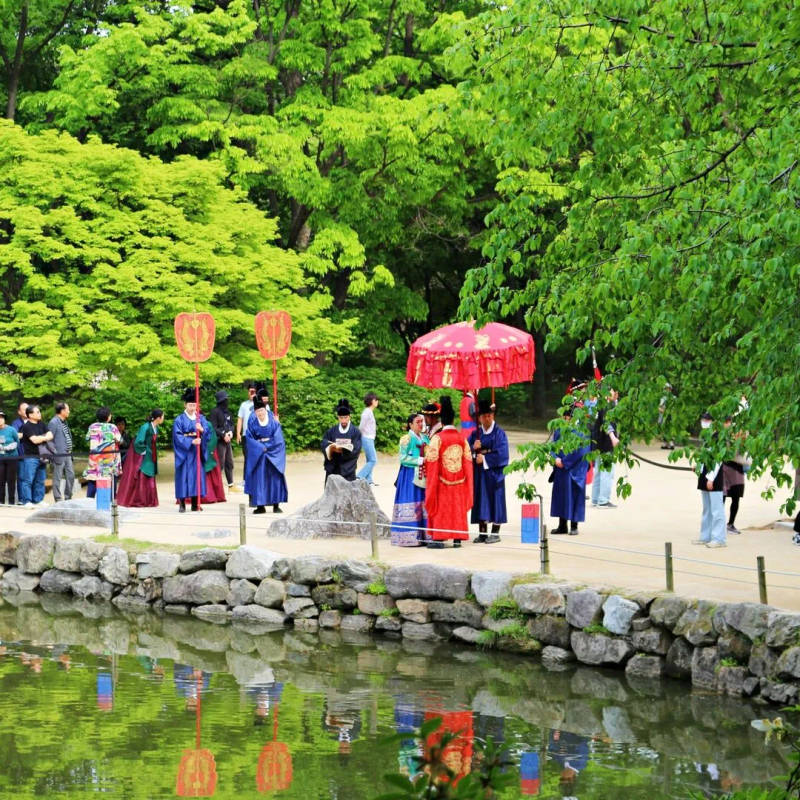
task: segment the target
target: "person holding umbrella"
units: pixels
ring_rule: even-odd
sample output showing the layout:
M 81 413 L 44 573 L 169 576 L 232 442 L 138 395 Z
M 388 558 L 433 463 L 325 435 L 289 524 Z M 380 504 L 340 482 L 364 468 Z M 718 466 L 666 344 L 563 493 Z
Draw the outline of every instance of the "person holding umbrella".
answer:
M 473 541 L 477 543 L 495 543 L 500 541 L 500 525 L 507 522 L 504 470 L 509 461 L 508 440 L 505 431 L 496 424 L 495 418 L 496 406 L 487 400 L 479 400 L 478 413 L 479 426 L 468 436 L 474 462 L 473 475 L 474 490 L 471 522 L 479 524 L 479 534 Z M 487 536 L 489 522 L 491 525 L 491 533 Z
M 211 426 L 203 415 L 198 413 L 195 388 L 187 388 L 183 394 L 185 409 L 175 420 L 173 426 L 173 443 L 175 462 L 175 496 L 178 501 L 180 513 L 186 513 L 186 498 L 191 499 L 191 511 L 200 511 L 199 499 L 206 493 L 206 484 L 204 466 L 208 458 L 208 446 L 211 430 Z

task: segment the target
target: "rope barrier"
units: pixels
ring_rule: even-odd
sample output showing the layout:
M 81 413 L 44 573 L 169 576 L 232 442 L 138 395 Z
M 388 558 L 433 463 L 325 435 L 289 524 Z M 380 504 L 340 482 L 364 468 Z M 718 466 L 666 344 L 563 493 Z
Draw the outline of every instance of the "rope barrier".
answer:
M 695 472 L 694 468 L 674 465 L 665 464 L 651 460 L 632 451 L 629 451 L 634 458 L 638 460 L 661 468 L 682 471 Z

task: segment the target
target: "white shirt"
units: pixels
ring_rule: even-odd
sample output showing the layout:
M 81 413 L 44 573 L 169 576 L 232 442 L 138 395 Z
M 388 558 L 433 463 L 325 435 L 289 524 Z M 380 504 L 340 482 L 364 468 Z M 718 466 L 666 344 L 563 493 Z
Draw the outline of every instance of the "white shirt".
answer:
M 371 439 L 376 439 L 376 422 L 373 410 L 371 407 L 367 407 L 362 411 L 359 425 L 359 429 L 362 435 Z

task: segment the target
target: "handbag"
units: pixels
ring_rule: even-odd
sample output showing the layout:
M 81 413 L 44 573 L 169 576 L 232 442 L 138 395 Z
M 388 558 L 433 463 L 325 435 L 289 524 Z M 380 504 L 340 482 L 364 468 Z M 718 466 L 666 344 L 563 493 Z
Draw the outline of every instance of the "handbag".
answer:
M 41 464 L 46 464 L 52 461 L 56 451 L 55 446 L 52 441 L 46 441 L 37 445 L 39 456 L 39 460 Z

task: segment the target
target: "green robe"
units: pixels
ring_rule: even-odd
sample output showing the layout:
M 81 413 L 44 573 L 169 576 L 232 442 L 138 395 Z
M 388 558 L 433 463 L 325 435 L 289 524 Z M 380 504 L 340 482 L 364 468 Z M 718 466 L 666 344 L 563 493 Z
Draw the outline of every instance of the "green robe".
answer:
M 151 422 L 145 422 L 139 429 L 133 444 L 134 451 L 143 457 L 142 462 L 139 468 L 142 473 L 149 477 L 153 477 L 158 473 L 157 462 L 157 454 L 156 443 L 157 435 L 154 430 Z

